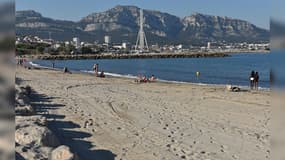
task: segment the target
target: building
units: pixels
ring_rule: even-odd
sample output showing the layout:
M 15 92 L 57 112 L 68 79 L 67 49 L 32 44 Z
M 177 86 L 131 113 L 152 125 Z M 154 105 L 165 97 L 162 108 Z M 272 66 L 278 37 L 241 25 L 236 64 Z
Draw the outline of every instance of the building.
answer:
M 52 48 L 57 50 L 57 49 L 61 47 L 61 44 L 57 43 L 56 43 L 51 46 Z
M 74 46 L 77 48 L 75 49 L 79 49 L 81 45 L 80 40 L 78 37 L 74 37 L 73 40 Z
M 124 42 L 123 41 L 122 46 L 123 49 L 127 49 L 127 44 L 128 43 Z
M 176 46 L 177 51 L 178 50 L 182 50 L 183 49 L 183 45 L 181 44 L 180 44 Z
M 207 45 L 207 49 L 210 50 L 211 48 L 211 42 L 208 42 Z
M 109 44 L 107 45 L 111 44 L 111 36 L 106 35 L 105 37 L 104 35 L 104 43 Z

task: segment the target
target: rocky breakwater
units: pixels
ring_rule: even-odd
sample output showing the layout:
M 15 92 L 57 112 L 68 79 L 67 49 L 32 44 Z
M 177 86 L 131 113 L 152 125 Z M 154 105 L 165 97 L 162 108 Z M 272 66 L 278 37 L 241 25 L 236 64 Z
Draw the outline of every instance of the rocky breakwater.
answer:
M 76 59 L 133 59 L 152 58 L 196 58 L 215 57 L 226 57 L 230 56 L 229 54 L 225 53 L 204 53 L 199 52 L 195 53 L 153 53 L 133 54 L 87 54 L 81 55 L 83 54 L 71 55 L 42 55 L 32 56 L 28 58 L 47 60 L 66 60 L 71 59 L 69 60 Z
M 16 112 L 15 121 L 15 141 L 16 159 L 39 160 L 73 160 L 78 159 L 76 155 L 71 152 L 69 146 L 60 145 L 58 139 L 52 131 L 47 127 L 48 121 L 44 116 L 36 114 L 36 106 L 31 105 L 30 99 L 32 95 L 32 90 L 30 86 L 22 86 L 16 85 L 15 104 L 15 114 Z

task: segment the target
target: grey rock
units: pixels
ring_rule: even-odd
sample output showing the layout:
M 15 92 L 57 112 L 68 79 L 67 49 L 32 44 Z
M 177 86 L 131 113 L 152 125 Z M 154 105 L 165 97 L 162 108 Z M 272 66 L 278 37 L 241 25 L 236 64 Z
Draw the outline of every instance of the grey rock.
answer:
M 71 152 L 69 147 L 64 145 L 62 145 L 58 147 L 53 150 L 51 154 L 51 160 L 73 160 L 75 159 L 75 155 Z
M 34 114 L 35 112 L 34 113 L 34 108 L 32 106 L 28 105 L 24 106 L 17 106 L 15 107 L 15 111 L 16 115 L 20 115 L 29 116 Z
M 58 145 L 59 144 L 58 140 L 52 132 L 45 126 L 42 124 L 46 124 L 46 122 L 43 118 L 39 116 L 35 116 L 21 117 L 16 116 L 16 125 L 15 138 L 15 142 L 19 144 L 19 145 L 32 147 L 39 146 L 43 146 L 54 147 Z

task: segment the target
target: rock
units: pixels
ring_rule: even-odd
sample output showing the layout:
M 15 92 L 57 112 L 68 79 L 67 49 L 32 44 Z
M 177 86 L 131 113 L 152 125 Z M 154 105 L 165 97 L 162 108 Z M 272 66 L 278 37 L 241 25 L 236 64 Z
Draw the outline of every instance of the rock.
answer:
M 20 87 L 16 85 L 15 90 L 16 90 L 15 95 L 15 105 L 18 106 L 24 106 L 30 104 L 30 100 L 29 96 L 31 95 L 32 90 L 30 86 L 22 87 Z
M 29 116 L 34 114 L 34 108 L 33 107 L 29 105 L 24 105 L 26 106 L 16 106 L 15 110 L 15 114 L 18 115 Z
M 51 160 L 73 160 L 75 159 L 75 155 L 71 152 L 69 147 L 64 145 L 62 145 L 58 147 L 53 150 L 51 154 Z
M 15 117 L 16 129 L 21 127 L 23 126 L 30 125 L 34 124 L 33 125 L 45 126 L 47 125 L 47 121 L 45 117 L 38 115 L 34 116 L 17 116 Z
M 32 91 L 31 87 L 28 85 L 24 87 L 21 87 L 22 92 L 28 96 L 30 96 Z
M 31 116 L 27 117 L 19 116 L 21 117 L 16 116 L 16 125 L 15 138 L 15 142 L 19 144 L 19 145 L 32 147 L 39 146 L 45 146 L 54 147 L 58 145 L 59 144 L 57 139 L 51 131 L 45 126 L 44 125 L 46 124 L 46 120 L 40 116 Z
M 57 145 L 58 143 L 57 139 L 50 130 L 46 127 L 39 126 L 35 125 L 27 125 L 27 126 L 20 128 L 15 131 L 15 141 L 19 144 L 25 146 L 50 146 L 52 147 Z
M 18 105 L 23 105 L 30 104 L 30 98 L 27 96 L 28 95 L 22 92 L 21 92 L 17 94 L 16 95 L 16 99 L 15 97 L 16 101 L 17 103 L 18 101 Z
M 51 154 L 52 148 L 48 147 L 31 148 L 29 147 L 22 146 L 18 146 L 15 148 L 16 154 L 16 159 L 23 160 L 27 159 L 28 160 L 45 160 L 49 159 L 49 158 Z

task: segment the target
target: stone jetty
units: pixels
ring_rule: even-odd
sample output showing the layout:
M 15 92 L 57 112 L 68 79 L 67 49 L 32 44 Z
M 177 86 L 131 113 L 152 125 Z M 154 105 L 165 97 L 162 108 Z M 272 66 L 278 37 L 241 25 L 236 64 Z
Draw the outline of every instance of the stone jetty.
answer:
M 47 60 L 66 60 L 85 59 L 134 59 L 153 58 L 196 58 L 215 57 L 226 57 L 230 56 L 229 54 L 225 53 L 209 53 L 205 52 L 201 53 L 202 52 L 199 52 L 195 53 L 151 53 L 131 54 L 112 54 L 108 53 L 100 54 L 89 54 L 63 55 L 34 55 L 29 57 L 29 58 Z

